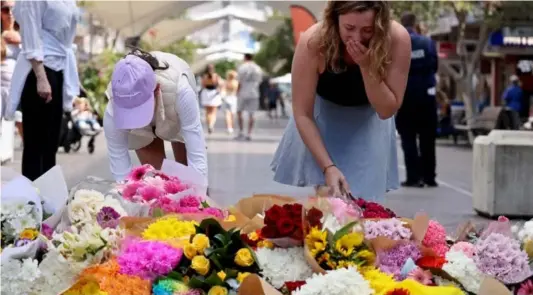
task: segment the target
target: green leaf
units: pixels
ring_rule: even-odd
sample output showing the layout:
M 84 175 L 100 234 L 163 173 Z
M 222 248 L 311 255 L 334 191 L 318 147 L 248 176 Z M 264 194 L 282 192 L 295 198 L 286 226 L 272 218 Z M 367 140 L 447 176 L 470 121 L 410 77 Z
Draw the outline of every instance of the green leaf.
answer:
M 222 247 L 228 244 L 230 241 L 229 237 L 223 234 L 216 234 L 214 237 L 214 239 L 220 242 Z
M 215 255 L 219 255 L 226 256 L 223 254 L 225 254 L 227 250 L 225 247 L 219 248 L 213 248 L 211 247 L 204 250 L 204 252 L 205 256 L 211 258 L 211 256 Z
M 203 289 L 207 287 L 205 286 L 208 286 L 205 281 L 205 278 L 201 276 L 194 276 L 189 280 L 188 285 L 190 288 L 199 289 Z
M 333 243 L 334 243 L 343 236 L 344 236 L 350 233 L 353 226 L 354 226 L 359 222 L 355 221 L 349 223 L 340 229 L 334 234 L 333 239 Z
M 202 208 L 210 208 L 210 207 L 207 201 L 202 201 L 201 204 Z
M 200 224 L 200 227 L 206 235 L 210 238 L 214 237 L 217 234 L 222 233 L 226 233 L 226 232 L 219 223 L 216 219 L 211 218 L 203 220 Z
M 214 263 L 218 270 L 219 269 L 223 269 L 223 265 L 220 261 L 218 254 L 216 254 L 210 257 L 210 261 Z
M 227 268 L 223 271 L 225 272 L 228 279 L 231 278 L 236 278 L 238 275 L 238 270 L 234 269 Z
M 160 208 L 156 208 L 152 210 L 152 217 L 157 218 L 161 217 L 165 215 L 163 210 Z
M 224 283 L 217 274 L 216 271 L 212 271 L 210 275 L 205 279 L 205 283 L 206 283 L 210 286 L 223 286 L 224 284 Z
M 183 277 L 180 273 L 175 271 L 171 271 L 167 276 L 168 278 L 179 281 L 183 281 Z

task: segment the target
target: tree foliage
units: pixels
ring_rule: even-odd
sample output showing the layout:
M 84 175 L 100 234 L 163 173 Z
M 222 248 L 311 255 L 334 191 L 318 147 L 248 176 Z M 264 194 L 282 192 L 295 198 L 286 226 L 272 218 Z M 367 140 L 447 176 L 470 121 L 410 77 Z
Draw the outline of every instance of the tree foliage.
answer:
M 267 36 L 257 33 L 256 38 L 260 43 L 260 49 L 254 57 L 255 62 L 259 65 L 269 74 L 274 76 L 278 76 L 291 72 L 292 60 L 294 53 L 294 39 L 293 35 L 292 22 L 290 18 L 282 18 L 284 22 L 281 24 L 272 36 Z
M 216 73 L 221 77 L 225 79 L 226 77 L 227 72 L 231 70 L 236 70 L 237 64 L 235 61 L 227 60 L 221 60 L 214 64 L 215 70 Z
M 148 51 L 161 51 L 173 54 L 181 58 L 190 64 L 194 60 L 197 49 L 202 48 L 202 45 L 194 43 L 184 38 L 165 46 L 161 46 L 154 42 L 147 42 L 141 41 L 140 46 L 143 50 Z

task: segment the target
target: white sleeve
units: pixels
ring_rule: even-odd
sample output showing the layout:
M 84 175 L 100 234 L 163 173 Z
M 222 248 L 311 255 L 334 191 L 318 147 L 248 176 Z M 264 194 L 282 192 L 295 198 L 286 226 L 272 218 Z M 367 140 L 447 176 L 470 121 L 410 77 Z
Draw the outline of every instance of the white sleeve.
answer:
M 107 143 L 108 155 L 110 166 L 110 170 L 116 181 L 123 181 L 131 171 L 132 166 L 128 148 L 128 131 L 115 128 L 113 120 L 107 109 L 104 116 L 104 131 Z
M 20 26 L 22 49 L 21 53 L 23 54 L 25 58 L 29 60 L 34 59 L 38 61 L 43 61 L 44 55 L 42 47 L 41 32 L 43 14 L 46 7 L 46 1 L 31 1 L 26 0 L 22 1 L 15 1 L 14 15 L 17 22 Z
M 196 92 L 192 88 L 185 75 L 180 78 L 178 88 L 178 97 L 176 103 L 175 109 L 179 117 L 181 125 L 181 134 L 184 139 L 186 148 L 188 164 L 205 177 L 205 184 L 208 184 L 208 170 L 206 144 L 202 126 L 200 118 L 200 114 Z

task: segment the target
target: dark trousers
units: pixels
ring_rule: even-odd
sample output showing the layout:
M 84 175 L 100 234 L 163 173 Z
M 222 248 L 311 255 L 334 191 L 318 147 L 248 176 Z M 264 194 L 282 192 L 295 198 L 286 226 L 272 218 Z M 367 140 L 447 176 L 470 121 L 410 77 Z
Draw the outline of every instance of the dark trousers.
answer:
M 21 107 L 23 115 L 23 128 L 24 132 L 23 136 L 24 146 L 22 158 L 22 174 L 32 181 L 38 178 L 56 165 L 56 155 L 58 148 L 59 139 L 63 110 L 63 73 L 55 71 L 45 67 L 46 74 L 51 87 L 52 99 L 50 102 L 46 103 L 44 98 L 40 97 L 37 92 L 37 82 L 36 77 L 33 71 L 28 74 L 22 94 L 21 99 Z
M 404 98 L 404 103 L 396 115 L 396 126 L 401 139 L 407 175 L 407 182 L 417 182 L 422 180 L 428 182 L 434 182 L 436 175 L 436 144 L 437 114 L 435 97 L 430 96 L 426 96 L 427 100 L 418 98 L 410 102 L 409 97 Z

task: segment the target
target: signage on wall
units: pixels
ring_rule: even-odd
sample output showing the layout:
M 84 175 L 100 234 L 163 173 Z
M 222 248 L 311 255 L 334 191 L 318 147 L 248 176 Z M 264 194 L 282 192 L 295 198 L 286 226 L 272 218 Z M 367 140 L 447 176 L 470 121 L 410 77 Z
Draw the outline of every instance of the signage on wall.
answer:
M 502 28 L 502 29 L 492 33 L 490 37 L 489 42 L 491 46 L 497 46 L 520 47 L 533 47 L 533 27 L 513 27 L 515 28 L 507 27 Z

